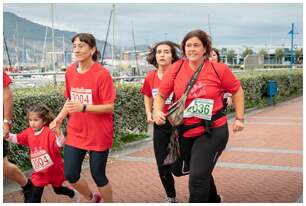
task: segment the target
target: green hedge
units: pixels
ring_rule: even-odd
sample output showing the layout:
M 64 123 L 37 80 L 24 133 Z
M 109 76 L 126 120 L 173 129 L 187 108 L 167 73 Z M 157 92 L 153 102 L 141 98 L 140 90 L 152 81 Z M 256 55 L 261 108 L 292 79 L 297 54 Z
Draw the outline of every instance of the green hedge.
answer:
M 285 70 L 273 71 L 268 71 L 270 72 L 265 71 L 259 72 L 253 71 L 237 74 L 237 76 L 241 82 L 242 88 L 244 89 L 245 97 L 245 108 L 256 107 L 261 107 L 268 104 L 268 100 L 266 93 L 267 89 L 267 84 L 269 80 L 276 80 L 278 87 L 278 94 L 274 99 L 276 103 L 283 101 L 287 99 L 292 96 L 302 93 L 303 85 L 303 69 L 297 69 L 293 70 L 283 69 Z
M 279 91 L 278 96 L 274 99 L 277 103 L 297 94 L 301 94 L 303 87 L 303 73 L 302 69 L 291 71 L 287 70 L 267 72 L 245 72 L 237 74 L 237 76 L 240 80 L 245 93 L 245 104 L 246 108 L 262 106 L 267 105 L 266 89 L 268 80 L 277 80 Z M 124 84 L 116 83 L 116 98 L 114 118 L 115 134 L 115 145 L 119 145 L 125 142 L 135 134 L 143 133 L 147 131 L 147 128 L 143 97 L 139 91 L 142 85 L 138 84 Z M 13 122 L 12 132 L 17 133 L 26 128 L 25 115 L 26 117 L 26 109 L 30 107 L 31 105 L 39 103 L 44 103 L 48 106 L 57 114 L 64 104 L 63 89 L 63 85 L 57 86 L 49 86 L 41 88 L 29 89 L 20 89 L 14 90 L 14 103 Z M 27 168 L 31 167 L 28 154 L 28 149 L 11 143 L 9 159 L 23 168 Z M 65 128 L 65 122 L 63 128 Z
M 122 84 L 116 83 L 116 98 L 114 118 L 115 136 L 114 145 L 119 146 L 128 141 L 129 136 L 135 139 L 141 137 L 145 137 L 144 133 L 147 131 L 147 127 L 144 107 L 143 96 L 140 92 L 141 84 Z M 56 114 L 58 114 L 62 107 L 65 101 L 63 94 L 64 90 L 63 85 L 55 86 L 51 85 L 46 87 L 30 89 L 18 89 L 14 90 L 14 100 L 13 123 L 11 130 L 12 133 L 18 133 L 28 126 L 25 120 L 26 114 L 26 109 L 35 104 L 40 103 L 44 103 Z M 28 148 L 14 144 L 10 144 L 9 153 L 9 159 L 22 168 L 31 168 L 28 152 Z M 64 134 L 66 122 L 64 122 L 63 126 Z M 132 132 L 135 135 L 131 135 Z

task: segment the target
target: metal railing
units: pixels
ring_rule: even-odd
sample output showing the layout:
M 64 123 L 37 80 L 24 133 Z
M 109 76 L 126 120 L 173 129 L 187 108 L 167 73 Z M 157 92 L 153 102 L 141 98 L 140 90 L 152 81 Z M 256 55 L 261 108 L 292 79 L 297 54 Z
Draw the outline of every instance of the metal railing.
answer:
M 43 86 L 49 84 L 53 84 L 64 83 L 65 79 L 64 74 L 65 76 L 65 72 L 27 72 L 23 73 L 11 73 L 7 74 L 13 79 L 13 87 L 17 88 L 24 87 L 36 87 Z M 142 81 L 145 76 L 123 76 L 119 77 L 113 77 L 113 80 L 117 82 L 119 81 L 123 83 L 143 82 Z M 287 68 L 259 68 L 261 69 L 256 69 L 252 70 L 252 71 L 261 71 L 259 72 L 270 71 L 275 71 L 284 70 Z M 249 70 L 234 69 L 232 71 L 234 74 L 243 73 L 251 71 Z M 301 69 L 299 68 L 292 68 L 293 70 L 296 69 Z

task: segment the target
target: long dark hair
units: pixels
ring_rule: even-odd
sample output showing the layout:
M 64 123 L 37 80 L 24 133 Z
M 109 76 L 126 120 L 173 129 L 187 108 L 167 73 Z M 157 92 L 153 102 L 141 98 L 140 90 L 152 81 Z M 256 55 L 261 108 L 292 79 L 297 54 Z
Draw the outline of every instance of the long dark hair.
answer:
M 150 48 L 149 49 L 149 53 L 147 55 L 146 59 L 148 63 L 156 67 L 157 69 L 158 65 L 156 58 L 157 47 L 161 45 L 168 45 L 171 49 L 172 58 L 172 62 L 170 63 L 173 63 L 179 59 L 178 51 L 180 50 L 180 46 L 177 44 L 171 41 L 167 41 L 162 41 L 155 44 Z
M 206 58 L 204 59 L 208 59 L 210 55 L 210 53 L 212 49 L 211 37 L 204 31 L 200 29 L 196 29 L 198 30 L 194 30 L 187 33 L 184 37 L 181 44 L 181 48 L 183 52 L 183 55 L 186 56 L 185 51 L 185 47 L 187 40 L 189 40 L 191 38 L 196 37 L 202 42 L 203 46 L 206 50 L 206 52 L 203 56 Z
M 221 61 L 219 52 L 217 48 L 212 48 L 212 52 L 213 51 L 216 53 L 217 57 L 217 62 L 220 62 Z
M 92 34 L 88 33 L 80 33 L 76 34 L 71 40 L 73 44 L 76 38 L 78 38 L 82 42 L 84 42 L 90 46 L 90 48 L 94 48 L 95 46 L 96 50 L 95 52 L 92 56 L 92 60 L 94 61 L 98 61 L 96 60 L 100 59 L 101 55 L 99 51 L 97 49 L 96 44 L 96 40 L 94 36 Z
M 26 120 L 29 125 L 29 114 L 30 112 L 37 113 L 39 118 L 41 118 L 43 120 L 44 124 L 44 126 L 48 126 L 53 120 L 55 117 L 50 108 L 48 107 L 44 104 L 37 104 L 39 105 L 34 105 L 30 107 L 27 111 L 27 115 Z

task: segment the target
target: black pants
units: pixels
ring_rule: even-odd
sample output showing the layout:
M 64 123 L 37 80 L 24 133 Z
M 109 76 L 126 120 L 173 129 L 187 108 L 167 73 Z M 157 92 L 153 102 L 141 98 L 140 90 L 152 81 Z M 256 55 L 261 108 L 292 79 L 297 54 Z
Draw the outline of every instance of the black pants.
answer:
M 44 187 L 41 187 L 33 186 L 32 190 L 32 194 L 29 201 L 31 203 L 41 203 L 41 198 L 43 193 Z M 75 194 L 76 193 L 72 190 L 68 188 L 63 186 L 59 187 L 54 187 L 53 185 L 53 189 L 56 194 L 60 194 L 65 195 L 71 198 L 73 198 Z
M 9 143 L 5 140 L 3 140 L 3 158 L 7 156 L 8 152 L 8 148 L 9 144 L 8 146 Z
M 181 149 L 183 157 L 187 162 L 189 161 L 190 168 L 189 189 L 190 195 L 189 202 L 202 202 L 200 203 L 209 202 L 220 202 L 220 198 L 217 191 L 212 174 L 215 165 L 219 157 L 225 148 L 228 141 L 228 126 L 226 123 L 225 125 L 217 128 L 213 128 L 210 137 L 206 134 L 195 138 L 181 138 Z
M 154 150 L 156 160 L 159 174 L 160 178 L 167 195 L 167 197 L 175 197 L 176 195 L 174 179 L 170 169 L 170 165 L 163 165 L 163 162 L 167 155 L 167 148 L 170 141 L 171 129 L 172 128 L 169 122 L 167 121 L 165 125 L 158 125 L 154 124 L 153 138 Z
M 67 179 L 69 183 L 73 183 L 77 182 L 80 178 L 81 170 L 82 163 L 87 152 L 87 150 L 80 149 L 69 145 L 65 145 L 64 150 L 64 175 L 66 179 Z M 106 176 L 105 172 L 107 161 L 109 150 L 105 150 L 107 151 L 89 151 L 90 161 L 90 168 L 91 174 L 95 182 L 98 187 L 102 187 L 104 186 L 109 182 Z

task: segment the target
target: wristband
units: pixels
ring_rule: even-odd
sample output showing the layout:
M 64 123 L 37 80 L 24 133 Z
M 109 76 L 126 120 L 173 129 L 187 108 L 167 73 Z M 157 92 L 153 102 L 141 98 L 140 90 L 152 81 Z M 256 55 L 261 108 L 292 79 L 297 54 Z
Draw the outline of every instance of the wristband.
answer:
M 85 112 L 87 107 L 86 103 L 85 105 L 84 103 L 82 107 L 82 112 Z
M 239 120 L 240 122 L 244 123 L 244 118 L 241 118 L 235 117 L 235 120 Z

